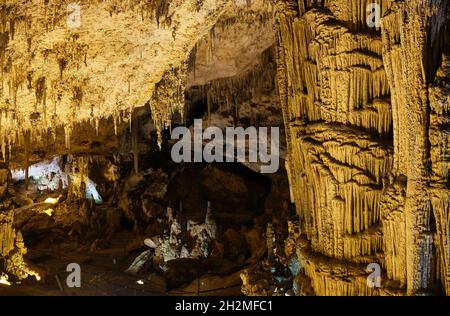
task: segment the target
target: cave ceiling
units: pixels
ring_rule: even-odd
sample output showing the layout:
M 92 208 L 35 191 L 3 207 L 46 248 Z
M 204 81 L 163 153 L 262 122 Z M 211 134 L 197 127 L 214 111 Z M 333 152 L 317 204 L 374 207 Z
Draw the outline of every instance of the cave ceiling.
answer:
M 218 78 L 233 76 L 251 67 L 255 62 L 255 52 L 261 52 L 272 44 L 274 39 L 273 20 L 267 17 L 272 7 L 262 1 L 255 1 L 250 7 L 224 0 L 195 1 L 191 0 L 163 1 L 78 1 L 75 8 L 70 1 L 53 0 L 13 1 L 2 1 L 0 60 L 2 67 L 0 93 L 0 137 L 3 156 L 8 155 L 12 146 L 24 144 L 23 136 L 30 132 L 32 143 L 36 145 L 49 138 L 62 138 L 69 149 L 74 126 L 81 123 L 89 125 L 98 131 L 102 119 L 110 119 L 116 134 L 119 125 L 130 121 L 134 108 L 142 106 L 149 102 L 156 128 L 159 132 L 170 124 L 172 114 L 176 111 L 183 112 L 183 92 L 186 86 L 199 85 Z M 195 59 L 193 72 L 188 60 Z M 256 45 L 255 49 L 247 50 L 252 45 Z

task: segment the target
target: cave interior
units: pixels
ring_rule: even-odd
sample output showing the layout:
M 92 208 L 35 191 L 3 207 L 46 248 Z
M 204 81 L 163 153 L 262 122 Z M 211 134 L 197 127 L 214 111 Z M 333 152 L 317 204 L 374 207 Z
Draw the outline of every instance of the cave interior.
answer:
M 450 2 L 443 0 L 72 0 L 0 0 L 0 295 L 96 295 L 257 296 L 450 295 L 450 115 Z M 173 158 L 180 139 L 172 137 L 179 129 L 194 137 L 187 139 L 183 162 Z M 257 132 L 240 141 L 225 136 L 230 128 Z M 211 148 L 213 137 L 204 136 L 214 129 L 214 162 L 205 158 L 206 148 Z M 277 170 L 262 173 L 269 156 Z M 200 139 L 196 139 L 197 122 L 202 122 Z

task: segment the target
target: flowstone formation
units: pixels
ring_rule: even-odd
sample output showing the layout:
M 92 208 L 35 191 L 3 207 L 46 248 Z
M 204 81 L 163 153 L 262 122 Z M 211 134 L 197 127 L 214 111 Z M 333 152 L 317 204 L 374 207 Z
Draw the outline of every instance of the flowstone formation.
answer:
M 448 43 L 450 7 L 447 1 L 410 0 L 406 1 L 375 1 L 381 8 L 382 24 L 380 28 L 371 28 L 367 22 L 372 12 L 367 9 L 367 1 L 354 0 L 304 1 L 282 1 L 276 2 L 278 30 L 278 84 L 285 122 L 288 151 L 286 165 L 289 175 L 292 197 L 301 221 L 302 242 L 298 245 L 298 255 L 316 295 L 365 295 L 443 293 L 450 294 L 449 208 L 448 155 L 449 58 L 450 50 Z M 365 270 L 370 263 L 381 265 L 381 287 L 367 285 L 367 278 L 372 270 Z

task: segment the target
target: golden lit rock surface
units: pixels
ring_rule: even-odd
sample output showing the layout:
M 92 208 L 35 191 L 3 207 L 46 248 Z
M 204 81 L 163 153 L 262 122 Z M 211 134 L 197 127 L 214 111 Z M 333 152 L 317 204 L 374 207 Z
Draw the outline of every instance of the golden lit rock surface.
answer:
M 0 256 L 4 261 L 4 266 L 6 273 L 14 276 L 20 280 L 25 279 L 29 276 L 35 276 L 37 280 L 41 277 L 38 274 L 30 268 L 24 260 L 24 256 L 27 252 L 21 232 L 13 228 L 14 216 L 14 205 L 13 207 L 14 190 L 10 171 L 2 164 L 0 171 L 0 184 L 2 188 L 0 195 L 1 204 L 0 209 Z M 3 278 L 3 281 L 7 281 L 7 278 Z M 8 284 L 7 282 L 3 282 L 4 284 Z
M 330 0 L 322 7 L 313 1 L 277 1 L 278 31 L 278 83 L 287 132 L 288 148 L 287 168 L 293 197 L 307 240 L 299 253 L 300 260 L 306 263 L 305 270 L 317 295 L 364 295 L 381 294 L 389 288 L 404 294 L 429 293 L 441 285 L 449 295 L 449 204 L 447 143 L 448 139 L 447 115 L 448 101 L 448 49 L 444 43 L 446 37 L 445 24 L 449 14 L 448 1 L 374 1 L 381 5 L 383 17 L 381 29 L 370 29 L 366 22 L 368 14 L 365 1 Z M 377 262 L 383 269 L 382 289 L 373 291 L 366 286 L 366 265 Z
M 1 139 L 3 147 L 16 142 L 22 130 L 32 130 L 32 138 L 37 138 L 48 129 L 53 130 L 58 126 L 64 126 L 69 147 L 71 130 L 74 123 L 80 121 L 89 121 L 97 128 L 99 119 L 113 115 L 116 120 L 128 120 L 133 107 L 144 105 L 152 96 L 155 86 L 172 67 L 180 67 L 198 40 L 209 31 L 220 15 L 230 3 L 220 0 L 194 1 L 112 1 L 79 1 L 80 11 L 80 26 L 75 27 L 67 21 L 72 11 L 68 9 L 66 1 L 55 0 L 43 1 L 20 2 L 14 1 L 2 1 L 1 7 L 2 13 L 2 42 L 0 49 L 2 67 L 1 112 Z M 167 123 L 167 116 L 155 118 L 159 125 Z M 173 104 L 166 110 L 170 113 L 179 108 L 179 104 Z
M 379 27 L 370 27 L 366 0 L 269 0 L 242 1 L 216 0 L 81 0 L 72 2 L 60 0 L 0 0 L 0 162 L 0 190 L 0 258 L 2 262 L 0 284 L 9 285 L 11 275 L 18 281 L 37 274 L 25 261 L 27 232 L 50 234 L 88 250 L 90 256 L 102 251 L 123 253 L 140 250 L 146 239 L 151 245 L 136 262 L 136 273 L 147 264 L 157 268 L 162 286 L 192 291 L 201 279 L 203 291 L 220 291 L 221 282 L 247 295 L 413 295 L 443 293 L 450 296 L 450 214 L 449 165 L 450 51 L 449 40 L 450 2 L 443 0 L 373 0 L 381 8 L 382 22 Z M 207 119 L 210 127 L 277 125 L 283 116 L 285 137 L 281 142 L 282 176 L 296 212 L 273 178 L 260 178 L 248 171 L 207 166 L 195 170 L 169 165 L 167 133 L 173 124 L 184 125 L 195 117 Z M 45 185 L 58 187 L 58 194 L 36 197 L 28 187 L 30 161 L 37 162 L 58 154 L 59 175 L 50 175 Z M 23 195 L 16 199 L 9 169 L 26 168 Z M 185 263 L 204 259 L 220 267 L 212 276 L 199 275 L 202 266 Z M 127 219 L 126 243 L 117 246 L 116 234 L 123 233 L 122 218 Z M 381 283 L 373 285 L 368 278 L 375 266 L 380 268 Z M 137 284 L 143 286 L 149 279 L 141 278 Z M 62 185 L 62 173 L 68 184 Z

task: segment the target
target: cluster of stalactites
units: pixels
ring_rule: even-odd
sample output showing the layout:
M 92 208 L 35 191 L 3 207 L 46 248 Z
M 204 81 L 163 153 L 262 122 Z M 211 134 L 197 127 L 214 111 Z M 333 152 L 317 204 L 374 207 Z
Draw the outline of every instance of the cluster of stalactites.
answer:
M 395 286 L 411 294 L 443 289 L 450 294 L 449 250 L 450 244 L 449 196 L 448 111 L 449 102 L 448 57 L 444 46 L 450 6 L 448 1 L 405 0 L 401 1 L 386 0 L 372 1 L 382 6 L 383 25 L 381 29 L 368 30 L 366 1 L 353 0 L 305 1 L 277 1 L 278 7 L 290 8 L 292 14 L 279 13 L 279 85 L 288 133 L 288 170 L 294 200 L 299 214 L 302 218 L 309 248 L 299 253 L 317 295 L 362 295 L 372 294 L 366 285 L 363 270 L 348 275 L 350 263 L 377 262 L 386 270 L 387 278 L 397 281 Z M 364 145 L 360 136 L 370 139 L 370 146 Z
M 107 5 L 107 9 L 111 17 L 131 9 L 139 12 L 142 21 L 148 20 L 155 21 L 158 26 L 165 26 L 169 27 L 172 21 L 171 19 L 172 17 L 169 12 L 171 1 L 169 0 L 130 0 L 126 1 L 118 0 L 109 0 Z
M 152 118 L 156 127 L 158 139 L 158 144 L 161 148 L 162 140 L 162 131 L 170 127 L 171 125 L 173 114 L 177 112 L 184 116 L 185 95 L 184 94 L 186 82 L 186 63 L 182 62 L 179 66 L 173 67 L 165 72 L 161 81 L 156 84 L 154 90 L 150 103 Z
M 250 100 L 253 98 L 264 94 L 264 91 L 271 91 L 275 89 L 275 83 L 276 67 L 273 61 L 273 48 L 269 48 L 261 55 L 260 59 L 254 67 L 238 75 L 233 77 L 217 79 L 203 86 L 199 86 L 202 99 L 207 101 L 208 117 L 210 117 L 212 111 L 215 107 L 224 108 L 233 114 L 236 121 L 239 117 L 239 104 Z
M 324 120 L 328 122 L 337 122 L 354 125 L 371 132 L 384 136 L 390 135 L 392 116 L 390 103 L 388 99 L 390 92 L 389 83 L 383 65 L 382 55 L 383 49 L 381 39 L 370 35 L 350 33 L 345 26 L 337 24 L 334 16 L 315 10 L 305 13 L 300 21 L 292 25 L 292 34 L 287 30 L 282 30 L 281 36 L 286 45 L 291 45 L 299 53 L 292 56 L 285 56 L 285 58 L 292 58 L 293 66 L 287 74 L 290 82 L 288 89 L 294 100 L 288 114 L 292 118 L 300 117 L 310 121 Z
M 38 144 L 49 143 L 50 140 L 56 140 L 56 126 L 48 127 L 41 125 L 34 125 L 24 119 L 12 111 L 5 109 L 0 109 L 0 156 L 2 160 L 9 160 L 12 156 L 12 148 L 15 146 L 26 146 L 26 138 L 29 138 L 31 144 Z
M 210 63 L 212 59 L 214 54 L 216 37 L 215 26 L 213 26 L 209 31 L 206 36 L 205 36 L 197 43 L 195 45 L 191 51 L 188 58 L 187 63 L 187 70 L 193 72 L 195 78 L 196 73 L 197 57 L 197 53 L 200 42 L 203 41 L 206 43 L 206 60 L 208 64 Z

